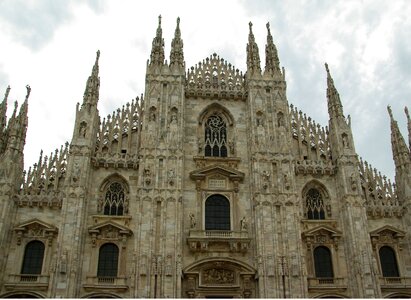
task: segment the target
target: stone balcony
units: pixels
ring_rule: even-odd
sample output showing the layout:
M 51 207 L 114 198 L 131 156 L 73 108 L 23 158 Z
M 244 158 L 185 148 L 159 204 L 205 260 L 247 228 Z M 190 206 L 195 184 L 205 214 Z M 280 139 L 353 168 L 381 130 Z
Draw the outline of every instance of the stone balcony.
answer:
M 49 285 L 49 275 L 29 274 L 11 274 L 8 276 L 8 280 L 4 285 L 7 290 L 23 289 L 36 290 L 47 290 Z
M 227 251 L 234 252 L 247 252 L 249 248 L 251 240 L 247 231 L 240 231 L 218 230 L 190 230 L 187 242 L 191 251 L 199 251 L 203 252 L 212 251 L 223 252 Z
M 87 283 L 83 284 L 83 288 L 87 290 L 102 289 L 106 289 L 120 291 L 124 291 L 128 289 L 129 287 L 126 277 L 109 277 L 87 276 L 86 278 L 86 282 Z
M 318 278 L 312 277 L 307 279 L 308 281 L 308 289 L 311 290 L 332 290 L 343 290 L 347 289 L 347 282 L 346 278 L 341 277 L 327 278 Z
M 396 288 L 411 288 L 411 278 L 409 277 L 380 277 L 380 284 L 381 288 L 395 289 Z

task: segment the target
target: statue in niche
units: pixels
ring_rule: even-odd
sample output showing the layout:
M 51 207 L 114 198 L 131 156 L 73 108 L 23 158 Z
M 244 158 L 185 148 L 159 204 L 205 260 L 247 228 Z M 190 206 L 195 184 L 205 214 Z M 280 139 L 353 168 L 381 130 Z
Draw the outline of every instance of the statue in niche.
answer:
M 262 117 L 258 115 L 257 120 L 257 141 L 260 151 L 264 151 L 265 149 L 265 129 L 263 123 Z
M 190 227 L 191 229 L 195 228 L 196 224 L 196 222 L 195 217 L 193 213 L 191 213 L 189 214 L 190 222 Z
M 171 119 L 168 128 L 169 130 L 168 135 L 168 141 L 170 148 L 177 148 L 178 146 L 178 121 L 176 113 L 174 113 L 171 115 Z
M 81 173 L 79 164 L 78 162 L 74 162 L 74 164 L 72 174 L 72 183 L 74 184 L 78 184 L 78 182 L 80 179 L 80 173 Z
M 203 148 L 203 146 L 202 139 L 200 138 L 197 139 L 198 149 L 198 153 L 201 154 L 202 154 Z
M 152 147 L 154 146 L 157 139 L 155 132 L 156 132 L 156 116 L 155 109 L 151 109 L 149 116 L 148 131 L 146 137 L 146 142 L 147 146 Z
M 144 170 L 144 182 L 147 186 L 151 184 L 151 172 L 150 167 L 146 167 Z
M 231 140 L 228 142 L 228 146 L 229 148 L 230 154 L 234 155 L 235 153 L 234 142 L 235 141 Z
M 356 178 L 355 180 L 355 175 L 353 172 L 350 177 L 350 183 L 352 191 L 354 191 L 357 189 Z
M 86 136 L 86 128 L 87 124 L 84 122 L 83 121 L 80 125 L 79 133 L 80 137 L 85 138 Z
M 248 223 L 245 216 L 240 220 L 240 223 L 241 231 L 247 231 L 248 227 Z
M 343 135 L 342 133 L 342 138 L 343 146 L 345 149 L 349 148 L 349 144 L 348 135 L 344 133 Z
M 289 190 L 291 186 L 288 174 L 284 174 L 283 179 L 284 177 L 284 188 L 287 190 Z

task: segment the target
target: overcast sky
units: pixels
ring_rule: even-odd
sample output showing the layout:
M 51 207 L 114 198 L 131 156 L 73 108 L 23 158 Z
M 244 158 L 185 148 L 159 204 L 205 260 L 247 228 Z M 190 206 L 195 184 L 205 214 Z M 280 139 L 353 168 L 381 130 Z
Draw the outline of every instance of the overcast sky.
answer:
M 252 20 L 254 34 L 260 50 L 260 57 L 264 68 L 266 33 L 265 23 L 269 22 L 282 65 L 286 71 L 288 101 L 324 126 L 328 124 L 325 62 L 327 62 L 342 101 L 346 115 L 350 114 L 357 153 L 389 178 L 394 178 L 394 166 L 391 153 L 389 118 L 386 107 L 390 104 L 404 137 L 408 143 L 404 106 L 411 106 L 411 1 L 377 1 L 275 1 L 271 0 L 249 1 L 144 1 L 118 1 L 0 0 L 0 91 L 2 99 L 8 85 L 11 86 L 8 117 L 12 112 L 14 99 L 22 104 L 28 83 L 32 88 L 29 104 L 29 123 L 25 151 L 25 168 L 37 162 L 41 148 L 47 154 L 71 139 L 77 102 L 81 102 L 86 82 L 94 63 L 96 50 L 101 49 L 100 72 L 101 83 L 99 107 L 101 116 L 105 116 L 132 99 L 144 92 L 146 62 L 150 54 L 152 40 L 155 35 L 159 13 L 161 14 L 166 56 L 168 60 L 177 17 L 181 18 L 180 26 L 184 43 L 184 52 L 187 68 L 215 52 L 244 72 L 246 71 L 246 46 L 248 35 L 248 23 Z

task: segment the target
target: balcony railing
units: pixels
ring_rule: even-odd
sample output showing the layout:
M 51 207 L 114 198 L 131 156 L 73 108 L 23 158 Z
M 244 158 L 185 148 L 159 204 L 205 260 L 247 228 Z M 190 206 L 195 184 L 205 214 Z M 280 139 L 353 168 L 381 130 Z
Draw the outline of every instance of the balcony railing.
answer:
M 49 275 L 33 274 L 10 274 L 8 278 L 8 280 L 5 284 L 6 289 L 25 288 L 45 290 L 48 288 L 49 282 Z
M 93 276 L 87 276 L 86 279 L 86 283 L 82 286 L 86 289 L 104 288 L 105 289 L 126 290 L 128 289 L 127 277 L 125 277 Z
M 248 238 L 249 236 L 247 231 L 239 231 L 219 230 L 190 230 L 189 237 L 192 238 L 226 238 L 241 239 Z
M 380 277 L 380 283 L 381 287 L 390 287 L 390 288 L 394 287 L 398 287 L 402 288 L 407 287 L 411 287 L 411 278 L 409 277 Z
M 212 251 L 212 247 L 216 247 L 217 244 L 221 245 L 225 245 L 227 251 L 234 252 L 247 252 L 249 248 L 251 240 L 247 231 L 240 231 L 218 230 L 190 230 L 187 240 L 190 250 L 195 251 Z M 219 249 L 221 250 L 221 246 Z
M 346 278 L 340 278 L 342 277 L 338 278 L 308 278 L 308 287 L 311 288 L 321 288 L 319 289 L 326 288 L 345 288 L 347 287 Z

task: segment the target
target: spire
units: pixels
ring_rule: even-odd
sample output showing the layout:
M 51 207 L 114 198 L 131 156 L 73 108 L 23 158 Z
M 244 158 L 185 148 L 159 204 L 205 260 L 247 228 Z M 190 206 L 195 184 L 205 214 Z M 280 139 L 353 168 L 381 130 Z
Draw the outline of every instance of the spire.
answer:
M 98 63 L 100 55 L 100 50 L 98 50 L 96 54 L 96 58 L 95 63 L 92 70 L 92 74 L 89 77 L 87 81 L 86 87 L 83 98 L 83 105 L 87 104 L 92 105 L 97 105 L 97 104 L 99 97 L 100 78 L 99 77 L 99 65 Z
M 410 164 L 410 157 L 408 148 L 402 135 L 399 129 L 397 122 L 394 118 L 392 112 L 391 107 L 387 105 L 387 109 L 390 116 L 391 134 L 391 140 L 393 156 L 394 161 L 397 169 L 403 166 L 403 165 Z
M 255 39 L 252 31 L 252 27 L 253 23 L 249 22 L 249 34 L 247 48 L 247 69 L 251 74 L 255 72 L 261 73 L 260 60 L 258 47 L 255 41 Z
M 343 113 L 343 109 L 337 89 L 335 88 L 333 80 L 330 74 L 330 73 L 327 62 L 326 64 L 325 62 L 325 66 L 327 74 L 327 92 L 328 110 L 330 118 L 340 117 L 344 117 Z
M 411 156 L 411 121 L 409 113 L 408 108 L 409 107 L 405 106 L 404 110 L 406 114 L 407 118 L 407 122 L 408 132 L 409 144 L 410 154 Z
M 184 61 L 183 46 L 183 42 L 181 38 L 181 34 L 179 25 L 180 23 L 180 19 L 178 16 L 177 21 L 177 25 L 175 31 L 174 37 L 172 41 L 171 47 L 170 58 L 170 66 L 179 66 L 184 68 Z
M 150 65 L 160 65 L 164 64 L 164 57 L 165 59 L 164 50 L 164 40 L 162 37 L 161 19 L 161 15 L 157 18 L 159 18 L 157 31 L 156 32 L 156 36 L 153 40 L 152 44 L 152 48 L 150 58 Z
M 267 34 L 267 42 L 265 50 L 266 54 L 266 59 L 265 72 L 267 72 L 272 75 L 277 74 L 275 75 L 279 74 L 281 75 L 280 63 L 279 61 L 278 54 L 275 44 L 274 46 L 273 38 L 270 31 L 270 25 L 268 22 L 266 25 L 268 33 Z
M 2 133 L 6 126 L 7 120 L 6 114 L 7 112 L 7 101 L 10 90 L 10 86 L 8 86 L 3 100 L 1 104 L 0 102 L 0 135 L 1 137 Z

